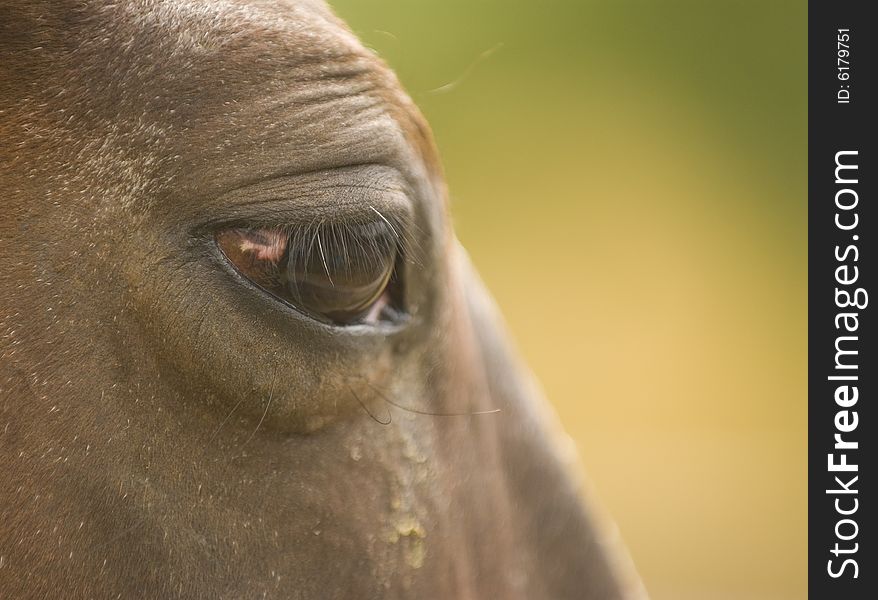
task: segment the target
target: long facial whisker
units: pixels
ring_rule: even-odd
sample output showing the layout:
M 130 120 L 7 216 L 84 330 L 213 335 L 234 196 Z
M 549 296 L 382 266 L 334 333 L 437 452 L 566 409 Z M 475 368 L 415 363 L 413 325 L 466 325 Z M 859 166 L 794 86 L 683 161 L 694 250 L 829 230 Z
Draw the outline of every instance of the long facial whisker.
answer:
M 373 420 L 382 425 L 390 425 L 392 422 L 392 415 L 388 409 L 387 414 L 388 416 L 386 421 L 383 421 L 376 416 L 366 405 L 356 393 L 350 385 L 348 385 L 349 390 L 353 396 L 357 401 L 361 407 Z
M 247 439 L 242 445 L 242 447 L 246 445 L 256 434 L 259 428 L 264 421 L 271 404 L 273 396 L 274 379 L 273 377 L 266 406 L 262 415 L 254 430 Z
M 461 75 L 454 80 L 450 82 L 433 89 L 427 90 L 425 94 L 430 95 L 434 95 L 446 93 L 454 90 L 465 80 L 469 77 L 474 70 L 484 61 L 496 52 L 502 48 L 504 44 L 501 42 L 482 52 L 473 62 L 468 65 Z
M 501 408 L 480 411 L 462 412 L 434 412 L 403 405 L 389 398 L 380 390 L 369 382 L 364 382 L 383 400 L 388 404 L 401 410 L 416 414 L 428 416 L 447 417 L 475 416 L 501 413 Z
M 215 430 L 206 443 L 205 446 L 209 446 L 213 441 L 232 416 L 234 412 L 238 409 L 244 400 L 244 396 L 236 403 L 223 420 Z

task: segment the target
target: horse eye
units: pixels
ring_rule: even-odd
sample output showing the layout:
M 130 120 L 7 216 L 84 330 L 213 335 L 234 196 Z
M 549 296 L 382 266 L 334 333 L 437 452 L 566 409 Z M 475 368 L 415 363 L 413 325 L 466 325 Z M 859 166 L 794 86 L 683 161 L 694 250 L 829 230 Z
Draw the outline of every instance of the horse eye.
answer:
M 217 244 L 225 256 L 241 274 L 259 287 L 303 312 L 321 321 L 344 325 L 394 320 L 401 314 L 400 282 L 396 272 L 400 251 L 397 230 L 386 220 L 362 223 L 321 223 L 317 226 L 296 229 L 235 227 L 221 231 L 216 237 Z

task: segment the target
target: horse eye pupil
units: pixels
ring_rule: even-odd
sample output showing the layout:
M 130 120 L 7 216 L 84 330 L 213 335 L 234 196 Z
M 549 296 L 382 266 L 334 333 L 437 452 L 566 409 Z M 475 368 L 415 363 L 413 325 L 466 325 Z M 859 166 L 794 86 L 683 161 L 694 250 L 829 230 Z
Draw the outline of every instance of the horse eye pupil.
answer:
M 290 252 L 286 270 L 287 278 L 286 284 L 291 297 L 298 299 L 300 305 L 316 310 L 336 322 L 351 322 L 368 310 L 379 298 L 386 288 L 392 273 L 395 261 L 395 251 L 390 250 L 379 259 L 367 264 L 347 263 L 340 263 L 335 256 L 326 256 L 326 250 L 318 250 L 317 254 L 311 251 L 305 260 L 297 260 L 297 253 Z
M 378 223 L 356 227 L 348 226 L 324 232 L 320 229 L 286 232 L 279 228 L 232 228 L 221 231 L 216 237 L 217 244 L 226 258 L 243 276 L 259 287 L 296 308 L 320 320 L 341 324 L 350 324 L 362 321 L 367 316 L 376 320 L 376 309 L 391 308 L 398 295 L 391 293 L 398 252 L 395 231 L 391 226 Z M 377 320 L 383 311 L 378 310 Z

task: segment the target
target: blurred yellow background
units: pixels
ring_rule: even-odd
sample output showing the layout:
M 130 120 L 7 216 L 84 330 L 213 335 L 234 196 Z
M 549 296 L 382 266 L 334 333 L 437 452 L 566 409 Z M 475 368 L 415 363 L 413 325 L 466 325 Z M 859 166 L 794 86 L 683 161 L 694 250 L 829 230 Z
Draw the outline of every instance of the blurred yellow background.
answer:
M 806 296 L 807 6 L 804 1 L 464 0 L 335 0 L 332 4 L 358 35 L 389 62 L 432 124 L 446 167 L 457 231 L 504 312 L 518 344 L 575 441 L 601 504 L 616 522 L 654 600 L 786 600 L 806 597 Z

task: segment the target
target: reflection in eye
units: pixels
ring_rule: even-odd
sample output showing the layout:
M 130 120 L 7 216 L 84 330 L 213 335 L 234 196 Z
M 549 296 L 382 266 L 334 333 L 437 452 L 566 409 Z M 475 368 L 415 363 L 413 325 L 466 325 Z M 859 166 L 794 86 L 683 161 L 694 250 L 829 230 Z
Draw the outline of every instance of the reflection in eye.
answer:
M 308 226 L 264 228 L 237 227 L 224 230 L 215 238 L 223 253 L 239 272 L 258 286 L 319 320 L 339 324 L 372 323 L 397 319 L 401 314 L 401 282 L 396 271 L 402 250 L 398 224 L 394 225 L 376 210 L 375 218 L 357 222 L 322 221 Z

